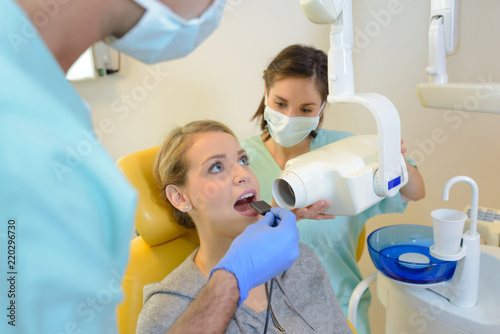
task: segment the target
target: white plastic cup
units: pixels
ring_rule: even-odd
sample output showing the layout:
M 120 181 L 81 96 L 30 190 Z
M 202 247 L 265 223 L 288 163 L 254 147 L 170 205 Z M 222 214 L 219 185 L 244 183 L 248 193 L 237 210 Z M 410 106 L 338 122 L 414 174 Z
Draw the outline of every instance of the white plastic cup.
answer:
M 460 245 L 462 237 L 464 225 L 467 218 L 466 214 L 460 211 L 451 209 L 438 209 L 431 212 L 433 223 L 434 251 L 439 254 L 446 255 L 454 255 L 460 252 Z

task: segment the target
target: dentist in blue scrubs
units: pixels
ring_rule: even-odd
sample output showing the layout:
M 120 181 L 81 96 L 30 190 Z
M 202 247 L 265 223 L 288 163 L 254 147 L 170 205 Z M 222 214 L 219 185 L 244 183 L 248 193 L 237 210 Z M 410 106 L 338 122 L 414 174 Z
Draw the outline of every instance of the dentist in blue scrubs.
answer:
M 0 285 L 1 333 L 115 333 L 117 329 L 115 312 L 122 295 L 120 288 L 128 258 L 128 247 L 136 206 L 136 193 L 115 167 L 115 163 L 95 137 L 89 111 L 65 77 L 65 73 L 77 58 L 96 41 L 105 40 L 118 50 L 147 63 L 153 63 L 185 56 L 204 40 L 219 24 L 225 0 L 0 0 L 0 242 L 1 266 Z M 183 333 L 222 332 L 237 306 L 241 289 L 251 289 L 290 267 L 298 253 L 298 236 L 294 216 L 285 210 L 276 209 L 246 231 L 235 241 L 199 297 L 179 322 L 176 330 Z M 278 228 L 271 228 L 276 216 L 281 220 Z M 275 251 L 269 253 L 270 244 Z

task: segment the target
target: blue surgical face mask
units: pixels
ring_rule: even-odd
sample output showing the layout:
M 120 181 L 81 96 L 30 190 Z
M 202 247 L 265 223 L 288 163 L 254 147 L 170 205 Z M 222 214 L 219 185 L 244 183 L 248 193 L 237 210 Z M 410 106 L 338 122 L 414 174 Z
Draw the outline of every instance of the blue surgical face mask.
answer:
M 275 141 L 280 145 L 284 147 L 291 147 L 296 145 L 306 138 L 308 135 L 318 127 L 321 113 L 324 107 L 325 103 L 322 104 L 318 116 L 312 117 L 289 117 L 280 112 L 277 111 L 268 106 L 267 101 L 267 97 L 266 95 L 265 104 L 264 117 L 267 122 L 270 134 Z
M 186 56 L 207 38 L 219 25 L 226 0 L 215 0 L 205 12 L 200 17 L 189 20 L 185 20 L 173 12 L 164 4 L 157 0 L 134 0 L 146 10 L 139 22 L 127 33 L 121 38 L 110 43 L 110 45 L 117 50 L 148 64 L 156 63 Z

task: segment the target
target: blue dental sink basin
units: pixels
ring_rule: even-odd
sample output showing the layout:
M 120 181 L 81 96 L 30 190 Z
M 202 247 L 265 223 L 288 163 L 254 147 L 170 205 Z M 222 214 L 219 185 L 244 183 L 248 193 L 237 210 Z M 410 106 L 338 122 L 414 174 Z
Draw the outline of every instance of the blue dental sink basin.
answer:
M 445 261 L 434 258 L 429 253 L 429 248 L 434 244 L 433 239 L 433 230 L 431 226 L 415 225 L 393 225 L 378 229 L 370 234 L 367 241 L 370 256 L 376 268 L 388 277 L 400 282 L 419 285 L 429 285 L 439 283 L 450 279 L 454 274 L 457 262 L 455 261 Z

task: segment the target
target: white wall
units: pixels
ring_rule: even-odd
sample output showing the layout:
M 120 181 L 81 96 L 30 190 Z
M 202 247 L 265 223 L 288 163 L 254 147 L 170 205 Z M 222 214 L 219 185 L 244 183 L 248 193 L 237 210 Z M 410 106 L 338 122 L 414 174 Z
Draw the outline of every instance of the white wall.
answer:
M 228 0 L 228 6 L 220 29 L 192 54 L 184 59 L 149 67 L 128 58 L 123 59 L 123 70 L 119 75 L 105 79 L 75 84 L 76 89 L 94 108 L 94 122 L 112 156 L 117 158 L 131 152 L 159 144 L 166 129 L 197 119 L 212 118 L 226 122 L 242 138 L 258 133 L 257 125 L 248 121 L 259 104 L 263 91 L 262 72 L 272 57 L 285 46 L 294 43 L 306 43 L 327 51 L 329 28 L 313 25 L 302 15 L 298 1 L 272 0 Z M 405 214 L 393 214 L 376 217 L 367 224 L 368 233 L 384 225 L 409 223 L 430 225 L 430 211 L 443 206 L 461 210 L 470 201 L 470 189 L 464 185 L 454 185 L 448 204 L 440 200 L 441 190 L 446 180 L 457 175 L 466 175 L 475 179 L 480 188 L 480 206 L 500 208 L 497 196 L 500 185 L 499 169 L 500 163 L 500 115 L 468 113 L 421 108 L 416 95 L 416 84 L 428 80 L 424 70 L 427 65 L 427 38 L 430 1 L 398 0 L 353 0 L 355 43 L 354 63 L 356 92 L 369 91 L 381 93 L 391 100 L 399 111 L 402 124 L 402 135 L 408 149 L 407 156 L 415 159 L 426 182 L 427 195 L 424 200 L 410 204 Z M 496 17 L 500 11 L 500 2 L 493 0 L 464 0 L 461 24 L 461 50 L 456 54 L 448 58 L 448 70 L 450 81 L 479 82 L 483 79 L 500 82 L 498 60 L 500 56 L 500 32 Z M 324 127 L 350 131 L 358 134 L 375 131 L 375 124 L 368 112 L 359 108 L 334 107 L 327 115 Z M 384 309 L 375 298 L 371 308 L 372 332 L 376 334 L 384 332 Z M 374 269 L 366 250 L 360 263 L 364 275 L 370 274 Z

